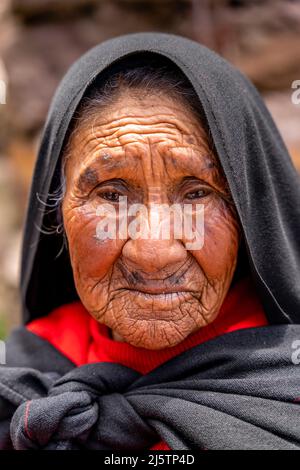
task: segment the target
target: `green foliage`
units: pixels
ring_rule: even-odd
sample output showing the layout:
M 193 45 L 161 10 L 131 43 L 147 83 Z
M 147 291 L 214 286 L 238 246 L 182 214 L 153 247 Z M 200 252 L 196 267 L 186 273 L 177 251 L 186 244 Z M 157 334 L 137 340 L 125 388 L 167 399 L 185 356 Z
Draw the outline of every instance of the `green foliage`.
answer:
M 4 317 L 2 313 L 0 311 L 0 340 L 5 339 L 6 335 L 7 329 L 6 323 L 3 317 Z

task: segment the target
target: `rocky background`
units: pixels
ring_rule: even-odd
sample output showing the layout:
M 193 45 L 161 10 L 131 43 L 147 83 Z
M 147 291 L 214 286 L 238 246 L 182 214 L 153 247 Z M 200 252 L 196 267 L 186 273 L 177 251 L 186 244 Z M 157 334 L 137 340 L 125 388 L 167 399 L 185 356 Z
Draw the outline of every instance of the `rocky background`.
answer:
M 292 103 L 292 83 L 300 78 L 300 1 L 284 0 L 255 1 L 246 0 L 54 0 L 1 0 L 0 5 L 0 337 L 5 336 L 10 329 L 19 322 L 19 307 L 17 287 L 21 233 L 27 196 L 38 142 L 50 100 L 58 82 L 72 62 L 90 47 L 108 38 L 125 33 L 141 31 L 161 31 L 177 33 L 201 42 L 216 50 L 246 73 L 264 95 L 266 102 L 280 129 L 296 165 L 300 169 L 300 106 Z

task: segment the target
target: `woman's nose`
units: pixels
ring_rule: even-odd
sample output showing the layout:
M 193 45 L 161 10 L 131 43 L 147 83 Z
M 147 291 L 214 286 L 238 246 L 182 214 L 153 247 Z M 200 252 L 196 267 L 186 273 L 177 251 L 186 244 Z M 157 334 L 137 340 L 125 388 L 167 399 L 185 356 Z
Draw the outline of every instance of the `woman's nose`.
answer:
M 125 263 L 133 269 L 140 270 L 147 274 L 154 273 L 158 274 L 161 271 L 166 271 L 171 274 L 176 271 L 176 269 L 185 262 L 188 255 L 185 247 L 179 240 L 173 239 L 168 240 L 150 239 L 129 239 L 123 247 L 122 254 Z

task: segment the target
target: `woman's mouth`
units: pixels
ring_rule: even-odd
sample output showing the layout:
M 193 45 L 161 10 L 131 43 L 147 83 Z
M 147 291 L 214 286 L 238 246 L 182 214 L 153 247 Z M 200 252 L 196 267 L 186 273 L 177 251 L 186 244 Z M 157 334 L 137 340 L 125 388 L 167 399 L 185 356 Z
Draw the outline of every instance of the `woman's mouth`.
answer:
M 185 301 L 187 299 L 191 299 L 192 296 L 197 298 L 197 294 L 193 291 L 181 288 L 177 289 L 173 288 L 172 289 L 160 288 L 142 288 L 126 288 L 121 290 L 132 298 L 134 296 L 137 301 L 141 301 L 150 302 L 154 306 L 158 301 L 160 305 L 166 304 L 170 305 L 176 303 Z
M 147 294 L 152 295 L 164 295 L 168 294 L 179 293 L 188 292 L 189 290 L 185 288 L 181 287 L 175 287 L 175 286 L 171 288 L 154 286 L 155 285 L 149 285 L 145 286 L 137 287 L 136 286 L 132 288 L 126 288 L 129 290 L 135 291 L 135 292 Z

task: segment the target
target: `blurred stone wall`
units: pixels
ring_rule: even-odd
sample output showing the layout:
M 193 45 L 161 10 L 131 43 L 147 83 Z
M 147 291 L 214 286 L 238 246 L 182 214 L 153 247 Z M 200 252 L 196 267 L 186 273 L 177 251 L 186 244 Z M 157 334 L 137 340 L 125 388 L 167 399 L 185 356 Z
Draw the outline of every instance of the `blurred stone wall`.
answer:
M 21 228 L 37 145 L 50 101 L 58 82 L 74 60 L 92 46 L 108 38 L 125 33 L 141 31 L 161 31 L 177 33 L 201 42 L 217 51 L 246 73 L 264 95 L 268 106 L 276 121 L 290 150 L 296 165 L 300 169 L 300 107 L 291 103 L 291 83 L 300 78 L 300 2 L 284 0 L 255 1 L 247 0 L 26 0 L 0 0 L 0 82 L 7 84 L 6 104 L 0 104 L 0 313 L 0 332 L 18 323 L 18 297 L 17 292 L 18 262 Z

